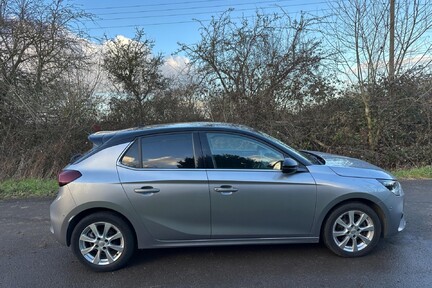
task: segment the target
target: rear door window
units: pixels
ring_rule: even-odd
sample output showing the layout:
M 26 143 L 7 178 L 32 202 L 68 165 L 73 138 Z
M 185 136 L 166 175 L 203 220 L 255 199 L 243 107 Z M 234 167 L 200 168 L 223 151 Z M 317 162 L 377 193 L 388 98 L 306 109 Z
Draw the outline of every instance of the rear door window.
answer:
M 186 134 L 170 134 L 146 137 L 141 139 L 142 155 L 142 168 L 162 168 L 166 169 L 181 168 L 195 168 L 195 164 L 193 144 L 192 133 L 188 133 Z
M 175 134 L 165 134 L 148 136 L 137 139 L 134 143 L 123 156 L 121 162 L 124 165 L 135 168 L 154 169 L 176 169 L 195 168 L 195 163 L 193 139 L 192 133 L 177 133 Z M 139 145 L 141 149 L 138 150 Z

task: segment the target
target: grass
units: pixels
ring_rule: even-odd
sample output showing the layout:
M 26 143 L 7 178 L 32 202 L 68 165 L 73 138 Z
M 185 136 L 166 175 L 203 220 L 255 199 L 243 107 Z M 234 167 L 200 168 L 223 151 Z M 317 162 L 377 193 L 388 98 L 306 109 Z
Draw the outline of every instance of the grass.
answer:
M 432 166 L 425 166 L 421 167 L 405 169 L 399 169 L 391 172 L 400 179 L 432 179 Z
M 56 195 L 58 188 L 57 181 L 53 180 L 39 179 L 31 179 L 15 180 L 11 179 L 9 180 L 0 181 L 0 199 L 16 199 L 31 198 L 52 197 Z

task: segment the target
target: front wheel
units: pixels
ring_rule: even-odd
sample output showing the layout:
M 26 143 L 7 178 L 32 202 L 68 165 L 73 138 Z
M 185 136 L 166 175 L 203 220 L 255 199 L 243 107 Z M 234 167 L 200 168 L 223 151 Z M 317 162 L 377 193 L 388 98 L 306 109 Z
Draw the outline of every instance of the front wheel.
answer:
M 325 223 L 323 234 L 324 241 L 328 248 L 338 255 L 345 257 L 354 257 L 366 255 L 376 246 L 379 241 L 381 233 L 381 223 L 379 217 L 373 209 L 362 203 L 354 202 L 342 205 L 331 212 Z
M 113 271 L 121 268 L 126 265 L 128 261 L 132 256 L 135 249 L 135 239 L 132 231 L 129 225 L 121 218 L 109 212 L 99 212 L 88 216 L 84 218 L 78 223 L 73 231 L 71 241 L 72 250 L 77 258 L 84 264 L 93 270 L 103 272 Z

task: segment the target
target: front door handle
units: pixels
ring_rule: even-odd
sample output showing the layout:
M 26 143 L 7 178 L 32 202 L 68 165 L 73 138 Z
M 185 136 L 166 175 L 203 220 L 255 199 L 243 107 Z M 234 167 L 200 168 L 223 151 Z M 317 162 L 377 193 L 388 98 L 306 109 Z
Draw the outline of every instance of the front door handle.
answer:
M 134 189 L 134 192 L 146 195 L 152 195 L 160 191 L 160 189 L 152 187 L 153 186 L 145 186 L 143 187 Z
M 219 187 L 214 188 L 215 191 L 221 193 L 223 195 L 233 195 L 231 194 L 238 191 L 238 189 L 234 187 L 233 187 L 230 185 L 222 185 Z

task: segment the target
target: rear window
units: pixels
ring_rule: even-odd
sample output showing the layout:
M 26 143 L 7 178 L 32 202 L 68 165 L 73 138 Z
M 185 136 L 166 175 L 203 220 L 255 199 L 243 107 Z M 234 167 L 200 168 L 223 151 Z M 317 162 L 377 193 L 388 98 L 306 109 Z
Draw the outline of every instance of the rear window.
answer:
M 74 154 L 70 159 L 69 162 L 69 164 L 74 164 L 78 163 L 87 158 L 91 155 L 96 151 L 98 147 L 97 146 L 93 146 L 91 149 L 81 154 L 81 153 Z

